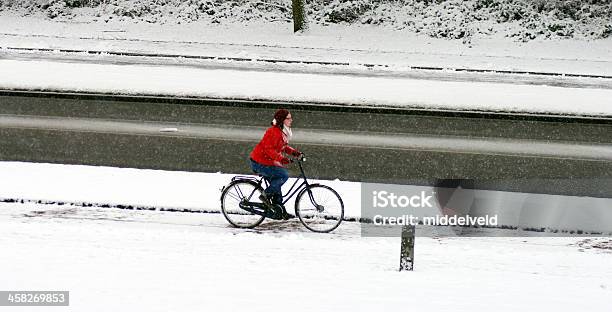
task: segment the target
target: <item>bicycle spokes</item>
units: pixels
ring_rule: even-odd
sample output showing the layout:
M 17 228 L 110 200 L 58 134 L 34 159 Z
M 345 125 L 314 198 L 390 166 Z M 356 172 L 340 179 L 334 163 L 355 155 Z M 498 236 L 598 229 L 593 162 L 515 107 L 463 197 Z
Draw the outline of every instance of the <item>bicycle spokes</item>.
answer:
M 229 223 L 237 227 L 247 228 L 251 228 L 258 225 L 264 220 L 265 216 L 259 214 L 256 205 L 263 205 L 258 199 L 259 195 L 263 194 L 263 190 L 258 184 L 251 181 L 243 180 L 235 180 L 222 192 L 221 201 L 221 211 Z
M 321 232 L 329 232 L 336 228 L 342 220 L 344 215 L 344 208 L 343 203 L 339 195 L 332 188 L 322 185 L 311 185 L 305 191 L 300 194 L 296 200 L 296 213 L 304 225 L 312 231 Z

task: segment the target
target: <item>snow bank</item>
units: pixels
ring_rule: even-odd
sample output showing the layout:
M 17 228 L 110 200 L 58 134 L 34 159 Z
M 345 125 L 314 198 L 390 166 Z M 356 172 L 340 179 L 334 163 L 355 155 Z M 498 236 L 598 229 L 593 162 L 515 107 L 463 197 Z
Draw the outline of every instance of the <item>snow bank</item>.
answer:
M 7 89 L 48 90 L 109 93 L 114 94 L 188 96 L 214 98 L 300 102 L 369 106 L 384 106 L 427 109 L 516 112 L 546 114 L 596 115 L 612 116 L 612 89 L 578 88 L 461 81 L 443 81 L 403 78 L 371 77 L 294 73 L 286 73 L 216 69 L 176 66 L 95 64 L 44 61 L 0 60 L 0 71 L 14 74 L 0 76 L 0 87 Z
M 337 0 L 307 1 L 308 15 L 311 22 L 324 25 L 342 23 L 380 25 L 424 34 L 438 38 L 461 39 L 468 43 L 472 38 L 498 34 L 527 41 L 540 37 L 547 38 L 606 38 L 612 35 L 612 5 L 610 1 L 550 0 L 435 0 L 355 0 L 351 1 Z M 43 13 L 50 18 L 96 20 L 128 19 L 153 23 L 184 23 L 198 20 L 213 23 L 260 21 L 287 23 L 291 21 L 291 0 L 252 1 L 246 0 L 168 0 L 164 1 L 148 0 L 41 0 L 25 1 L 3 0 L 0 4 L 0 8 L 18 9 L 28 13 Z

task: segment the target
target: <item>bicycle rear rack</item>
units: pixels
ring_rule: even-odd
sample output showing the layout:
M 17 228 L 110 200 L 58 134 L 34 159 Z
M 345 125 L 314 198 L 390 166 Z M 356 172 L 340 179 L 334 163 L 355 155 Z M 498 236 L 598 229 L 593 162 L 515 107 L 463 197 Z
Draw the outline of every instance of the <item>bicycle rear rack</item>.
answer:
M 249 180 L 253 181 L 257 183 L 259 182 L 260 177 L 256 177 L 243 175 L 240 175 L 232 177 L 231 181 L 242 180 Z

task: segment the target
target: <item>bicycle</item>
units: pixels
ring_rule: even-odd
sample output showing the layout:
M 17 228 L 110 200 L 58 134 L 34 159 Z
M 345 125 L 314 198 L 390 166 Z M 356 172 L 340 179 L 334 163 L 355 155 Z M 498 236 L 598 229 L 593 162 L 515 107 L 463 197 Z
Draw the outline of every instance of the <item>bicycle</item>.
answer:
M 283 207 L 296 193 L 295 206 L 295 214 L 303 225 L 311 231 L 323 233 L 331 232 L 339 226 L 344 217 L 344 205 L 341 197 L 332 187 L 316 183 L 311 185 L 308 181 L 302 165 L 307 159 L 303 156 L 292 160 L 298 164 L 301 173 L 295 181 L 287 193 L 283 195 Z M 260 200 L 260 195 L 264 195 L 264 188 L 269 186 L 268 180 L 258 173 L 258 177 L 248 176 L 236 176 L 232 178 L 230 183 L 222 188 L 221 197 L 221 211 L 228 222 L 233 226 L 239 228 L 253 228 L 261 224 L 265 218 L 278 219 L 268 206 Z M 304 181 L 296 187 L 300 180 Z

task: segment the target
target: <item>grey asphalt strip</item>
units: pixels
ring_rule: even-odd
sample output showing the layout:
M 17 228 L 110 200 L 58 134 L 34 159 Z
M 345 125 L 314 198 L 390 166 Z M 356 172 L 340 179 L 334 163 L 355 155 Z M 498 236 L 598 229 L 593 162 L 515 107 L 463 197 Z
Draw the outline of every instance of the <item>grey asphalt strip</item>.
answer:
M 555 141 L 510 139 L 506 138 L 493 138 L 399 134 L 309 129 L 294 129 L 294 143 L 329 146 L 360 147 L 386 149 L 432 151 L 496 155 L 511 155 L 531 157 L 579 160 L 612 161 L 612 145 Z M 266 129 L 262 127 L 231 126 L 202 124 L 189 124 L 76 118 L 0 115 L 0 128 L 13 128 L 106 133 L 137 135 L 181 137 L 238 141 L 258 141 Z

